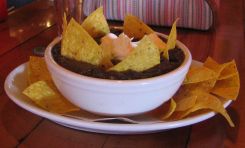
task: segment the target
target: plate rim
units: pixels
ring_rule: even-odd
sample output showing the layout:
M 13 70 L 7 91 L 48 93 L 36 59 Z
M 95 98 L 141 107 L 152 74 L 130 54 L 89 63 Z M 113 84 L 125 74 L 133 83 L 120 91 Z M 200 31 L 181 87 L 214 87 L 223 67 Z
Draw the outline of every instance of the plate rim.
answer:
M 156 123 L 140 124 L 122 124 L 108 123 L 88 121 L 83 120 L 79 119 L 75 119 L 70 117 L 66 117 L 58 114 L 52 113 L 40 108 L 25 102 L 26 101 L 21 101 L 21 99 L 17 97 L 13 94 L 11 92 L 9 89 L 11 86 L 13 79 L 17 72 L 21 70 L 25 70 L 26 67 L 28 62 L 25 62 L 12 70 L 5 79 L 4 86 L 5 91 L 9 98 L 16 104 L 22 108 L 32 113 L 42 117 L 50 120 L 54 122 L 62 125 L 68 127 L 79 130 L 94 132 L 98 133 L 121 134 L 130 134 L 145 133 L 149 133 L 172 129 L 177 128 L 183 127 L 195 124 L 201 122 L 210 118 L 214 116 L 217 113 L 213 112 L 213 111 L 196 116 L 183 119 L 175 121 L 169 121 Z M 231 104 L 232 100 L 228 100 L 224 105 L 225 108 Z M 201 63 L 201 62 L 193 60 L 194 62 L 198 62 Z

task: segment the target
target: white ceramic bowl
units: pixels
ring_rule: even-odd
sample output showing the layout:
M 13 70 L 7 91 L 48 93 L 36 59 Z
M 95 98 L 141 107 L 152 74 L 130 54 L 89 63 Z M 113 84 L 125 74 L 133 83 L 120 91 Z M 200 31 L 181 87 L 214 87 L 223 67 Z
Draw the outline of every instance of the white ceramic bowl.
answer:
M 49 70 L 52 76 L 53 81 L 61 93 L 71 102 L 81 108 L 90 112 L 103 115 L 114 116 L 126 116 L 140 114 L 154 109 L 170 99 L 175 93 L 178 89 L 183 81 L 188 70 L 190 66 L 192 59 L 191 55 L 188 49 L 185 45 L 178 41 L 177 46 L 183 50 L 185 55 L 184 62 L 176 69 L 166 74 L 150 78 L 135 80 L 111 80 L 95 78 L 90 77 L 77 74 L 62 67 L 56 63 L 52 57 L 51 50 L 54 45 L 60 42 L 61 38 L 57 37 L 50 43 L 45 52 L 45 60 L 47 64 Z M 166 36 L 162 34 L 158 33 L 159 36 L 166 38 Z

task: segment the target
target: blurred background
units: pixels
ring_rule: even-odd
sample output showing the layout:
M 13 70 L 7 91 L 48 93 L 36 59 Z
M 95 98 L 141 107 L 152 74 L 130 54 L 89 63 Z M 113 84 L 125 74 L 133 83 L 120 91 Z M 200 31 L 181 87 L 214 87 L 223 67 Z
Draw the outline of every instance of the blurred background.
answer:
M 36 0 L 7 0 L 7 5 L 8 11 L 11 11 L 17 8 L 21 7 L 34 1 Z

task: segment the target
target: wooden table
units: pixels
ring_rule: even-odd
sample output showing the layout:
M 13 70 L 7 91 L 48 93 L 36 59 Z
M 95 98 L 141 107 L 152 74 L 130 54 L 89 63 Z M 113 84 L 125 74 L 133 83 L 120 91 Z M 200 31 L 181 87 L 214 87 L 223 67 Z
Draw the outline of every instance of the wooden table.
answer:
M 31 113 L 19 107 L 10 100 L 3 89 L 4 81 L 9 72 L 22 63 L 27 61 L 32 52 L 33 48 L 39 46 L 46 46 L 57 34 L 57 28 L 55 24 L 55 17 L 52 2 L 45 0 L 40 0 L 11 13 L 7 21 L 0 23 L 0 147 L 95 147 L 163 147 L 205 147 L 209 148 L 226 147 L 245 147 L 245 115 L 244 111 L 245 101 L 245 90 L 244 92 L 245 78 L 244 17 L 244 2 L 241 0 L 232 1 L 228 0 L 222 0 L 218 14 L 219 18 L 219 22 L 213 30 L 207 32 L 190 30 L 179 29 L 178 38 L 188 46 L 192 53 L 194 60 L 204 61 L 209 55 L 219 62 L 225 62 L 232 59 L 236 60 L 240 74 L 241 84 L 241 89 L 238 99 L 227 109 L 236 126 L 235 128 L 230 128 L 224 118 L 218 115 L 201 123 L 190 126 L 152 134 L 132 135 L 115 135 L 91 133 L 67 128 Z M 161 32 L 166 32 L 170 28 L 154 28 Z

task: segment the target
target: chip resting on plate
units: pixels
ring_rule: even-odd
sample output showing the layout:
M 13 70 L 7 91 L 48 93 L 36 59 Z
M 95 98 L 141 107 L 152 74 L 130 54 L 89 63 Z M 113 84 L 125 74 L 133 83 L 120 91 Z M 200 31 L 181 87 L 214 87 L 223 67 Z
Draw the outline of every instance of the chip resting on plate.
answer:
M 218 63 L 210 57 L 208 57 L 203 65 L 193 63 L 186 77 L 184 85 L 181 86 L 177 92 L 173 97 L 173 98 L 176 103 L 176 108 L 174 112 L 170 117 L 170 120 L 177 120 L 185 118 L 185 117 L 199 115 L 208 111 L 213 111 L 219 113 L 224 116 L 230 125 L 230 126 L 234 127 L 234 124 L 225 109 L 223 105 L 225 103 L 229 100 L 235 100 L 239 93 L 240 84 L 239 75 L 234 61 L 222 64 Z M 224 79 L 218 80 L 222 72 L 226 75 Z M 225 69 L 229 67 L 229 70 Z
M 131 38 L 140 39 L 144 37 L 144 35 L 154 33 L 154 31 L 142 21 L 138 18 L 135 16 L 131 15 L 127 15 L 124 19 L 123 30 L 123 32 Z
M 223 98 L 232 100 L 236 100 L 237 96 L 238 96 L 240 87 L 240 82 L 239 75 L 237 72 L 237 74 L 231 77 L 224 79 L 220 80 L 219 79 L 216 83 L 214 87 L 211 91 L 211 93 L 212 93 Z
M 210 94 L 206 92 L 201 91 L 197 91 L 197 98 L 195 104 L 195 105 L 188 109 L 184 111 L 177 112 L 176 111 L 174 116 L 179 119 L 181 119 L 197 111 L 202 110 L 211 110 L 216 112 L 219 113 L 224 116 L 232 128 L 233 126 L 234 128 L 234 123 L 232 121 L 230 117 L 223 106 L 222 102 L 216 97 L 215 96 Z
M 123 71 L 132 70 L 140 72 L 148 69 L 151 68 L 160 63 L 160 54 L 158 49 L 148 36 L 144 36 L 142 40 L 140 40 L 138 46 L 135 48 L 133 50 L 125 59 L 116 65 L 109 69 L 109 70 L 118 71 Z
M 103 36 L 109 33 L 110 32 L 108 24 L 105 17 L 103 13 L 103 7 L 99 7 L 86 18 L 82 23 L 82 27 L 94 38 L 98 38 Z
M 240 82 L 239 75 L 235 61 L 233 60 L 229 62 L 222 64 L 220 64 L 213 60 L 212 58 L 208 57 L 206 61 L 204 62 L 204 66 L 216 72 L 218 77 L 217 76 L 217 80 L 215 83 L 214 87 L 212 87 L 211 92 L 212 93 L 218 96 L 224 98 L 222 99 L 235 100 L 237 97 L 239 92 L 240 86 Z
M 205 61 L 203 65 L 204 66 L 212 70 L 217 73 L 218 78 L 219 77 L 222 70 L 224 69 L 225 65 L 226 64 L 220 64 L 215 61 L 215 60 L 210 57 L 208 57 Z
M 147 113 L 146 114 L 152 117 L 157 118 L 161 120 L 166 120 L 174 113 L 176 108 L 176 104 L 175 100 L 171 98 L 171 99 L 164 103 L 162 105 L 155 109 Z
M 40 80 L 50 80 L 52 79 L 46 65 L 44 58 L 35 56 L 30 56 L 27 70 L 28 76 L 28 83 L 30 84 L 36 82 Z
M 163 120 L 168 119 L 174 112 L 176 108 L 176 103 L 174 99 L 170 99 L 170 102 L 167 112 L 165 112 L 161 118 Z
M 176 104 L 176 111 L 184 111 L 189 109 L 195 105 L 197 98 L 197 94 L 195 94 L 193 89 L 190 89 L 184 85 L 185 86 L 181 86 L 177 93 L 174 95 L 173 99 L 175 100 Z
M 220 74 L 218 79 L 220 80 L 228 78 L 234 76 L 238 74 L 238 72 L 236 64 L 234 60 L 230 61 L 232 62 L 229 62 L 222 64 L 223 68 Z
M 235 61 L 233 60 L 229 62 L 222 64 L 220 64 L 215 61 L 210 57 L 208 57 L 204 63 L 204 66 L 216 72 L 218 76 L 218 80 L 220 80 L 228 78 L 236 75 L 238 72 Z
M 183 84 L 196 83 L 209 80 L 213 79 L 217 79 L 217 73 L 210 69 L 206 67 L 202 66 L 198 67 L 194 66 L 191 65 L 191 66 L 189 70 L 183 83 Z
M 164 51 L 163 54 L 163 56 L 167 59 L 169 59 L 169 55 L 168 51 L 175 48 L 177 39 L 177 29 L 176 25 L 179 19 L 176 19 L 172 26 L 170 33 L 168 37 L 168 38 L 167 42 L 166 47 L 163 51 Z
M 71 19 L 64 34 L 62 39 L 61 52 L 62 55 L 68 58 L 78 60 L 76 61 L 81 61 L 89 63 L 94 65 L 98 65 L 101 63 L 102 57 L 102 50 L 101 48 L 96 42 L 84 29 L 84 28 L 73 19 Z
M 53 81 L 37 81 L 26 88 L 23 92 L 23 94 L 24 94 L 29 97 L 29 98 L 39 106 L 48 111 L 56 113 L 64 113 L 79 110 L 79 108 L 75 106 L 66 100 L 57 90 L 52 82 Z

